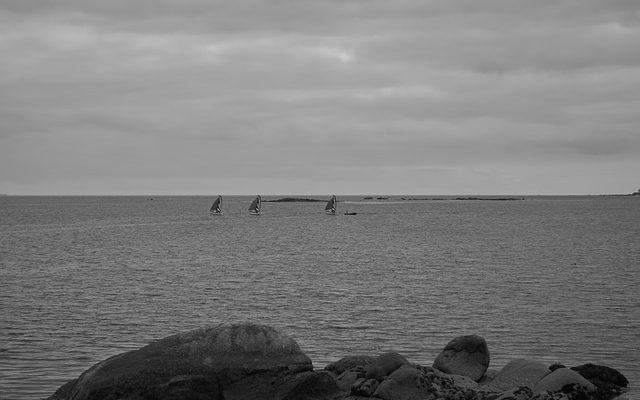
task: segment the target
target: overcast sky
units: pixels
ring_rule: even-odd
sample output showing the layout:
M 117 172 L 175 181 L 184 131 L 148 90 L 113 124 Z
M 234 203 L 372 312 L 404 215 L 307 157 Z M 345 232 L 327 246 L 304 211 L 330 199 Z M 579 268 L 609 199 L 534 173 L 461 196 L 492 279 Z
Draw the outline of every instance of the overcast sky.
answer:
M 631 193 L 640 186 L 640 0 L 440 0 L 251 0 L 212 1 L 208 0 L 0 0 L 0 193 L 17 194 L 573 194 Z

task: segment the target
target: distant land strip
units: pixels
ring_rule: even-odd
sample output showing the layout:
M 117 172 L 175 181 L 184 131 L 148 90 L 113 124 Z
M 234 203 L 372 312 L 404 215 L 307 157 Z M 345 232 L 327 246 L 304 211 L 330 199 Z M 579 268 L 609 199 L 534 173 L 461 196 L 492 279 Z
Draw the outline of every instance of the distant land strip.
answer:
M 302 198 L 288 197 L 284 197 L 286 198 L 282 198 L 273 200 L 261 200 L 264 202 L 326 202 L 326 200 L 315 199 L 309 198 Z
M 472 200 L 495 201 L 502 201 L 523 200 L 526 198 L 506 197 L 466 197 L 444 198 L 408 198 L 402 197 L 401 200 L 407 201 L 430 200 Z M 288 197 L 283 198 L 268 200 L 261 200 L 264 202 L 326 202 L 326 200 L 310 198 Z M 363 200 L 389 200 L 389 197 L 364 197 Z
M 402 200 L 472 200 L 495 201 L 506 201 L 521 200 L 525 200 L 525 198 L 503 197 L 498 198 L 490 197 L 492 198 L 471 197 L 467 197 L 445 198 L 404 198 L 403 196 Z

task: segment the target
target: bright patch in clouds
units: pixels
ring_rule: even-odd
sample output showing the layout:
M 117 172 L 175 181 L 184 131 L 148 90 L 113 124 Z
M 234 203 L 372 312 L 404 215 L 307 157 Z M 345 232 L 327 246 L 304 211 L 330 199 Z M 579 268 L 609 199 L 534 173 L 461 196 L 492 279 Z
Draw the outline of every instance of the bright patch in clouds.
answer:
M 319 55 L 326 58 L 339 61 L 339 62 L 346 63 L 350 62 L 354 60 L 354 55 L 347 51 L 342 49 L 324 46 L 313 48 L 310 51 Z

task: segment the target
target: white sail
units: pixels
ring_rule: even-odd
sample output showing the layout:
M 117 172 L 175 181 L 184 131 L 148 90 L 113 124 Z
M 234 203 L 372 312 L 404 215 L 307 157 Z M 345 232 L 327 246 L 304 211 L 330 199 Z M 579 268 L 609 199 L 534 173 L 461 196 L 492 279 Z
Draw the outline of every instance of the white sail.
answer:
M 325 209 L 325 213 L 330 214 L 335 214 L 336 212 L 336 197 L 337 196 L 333 195 L 332 196 L 328 202 L 327 203 Z
M 249 208 L 249 212 L 252 214 L 260 214 L 261 208 L 261 197 L 259 194 L 252 202 Z
M 221 212 L 221 208 L 222 196 L 218 196 L 218 197 L 213 203 L 210 209 L 210 212 L 213 214 L 220 214 Z

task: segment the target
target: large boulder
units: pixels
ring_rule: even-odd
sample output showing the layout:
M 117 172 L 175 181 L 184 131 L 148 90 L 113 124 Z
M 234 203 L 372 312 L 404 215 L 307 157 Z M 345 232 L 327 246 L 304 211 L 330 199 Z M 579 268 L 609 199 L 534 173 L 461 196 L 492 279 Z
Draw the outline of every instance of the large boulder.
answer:
M 274 397 L 274 400 L 331 400 L 344 398 L 334 378 L 329 372 L 313 372 L 305 372 L 297 374 L 292 379 L 287 379 L 285 383 L 280 385 Z M 262 394 L 257 393 L 256 399 L 263 399 Z
M 572 367 L 570 368 L 577 372 L 598 387 L 606 387 L 612 385 L 620 387 L 627 387 L 629 382 L 625 376 L 615 369 L 605 366 L 589 363 L 580 366 Z
M 429 367 L 424 367 L 417 365 L 404 364 L 382 380 L 373 394 L 373 397 L 385 400 L 429 400 L 433 399 L 464 400 L 472 398 L 475 394 L 477 383 L 468 377 L 464 376 L 446 374 L 439 370 Z
M 446 373 L 467 376 L 476 381 L 482 378 L 490 363 L 490 357 L 488 347 L 486 342 L 482 337 L 475 335 L 467 335 L 458 337 L 452 340 L 447 344 L 442 352 L 438 355 L 433 364 L 433 367 Z
M 615 369 L 605 366 L 589 363 L 580 366 L 572 367 L 571 368 L 597 387 L 597 391 L 599 396 L 604 399 L 613 398 L 618 396 L 627 390 L 629 382 L 625 376 Z
M 279 389 L 287 386 L 287 382 L 298 374 L 313 370 L 311 361 L 300 349 L 294 340 L 271 327 L 251 324 L 211 326 L 167 337 L 139 349 L 112 357 L 93 366 L 77 379 L 62 387 L 49 400 L 65 400 L 158 399 L 223 399 L 249 398 L 242 394 L 256 393 L 260 399 L 271 399 L 276 397 L 287 398 Z
M 421 370 L 409 365 L 405 365 L 395 371 L 386 379 L 380 383 L 374 394 L 375 397 L 385 400 L 398 400 L 413 399 L 430 398 L 430 387 L 429 382 L 425 379 L 424 374 Z
M 523 359 L 516 359 L 505 365 L 492 381 L 483 386 L 483 390 L 499 392 L 503 392 L 510 389 L 518 387 L 527 387 L 532 389 L 538 381 L 551 372 L 544 364 L 534 361 Z
M 568 368 L 558 368 L 544 377 L 533 386 L 533 395 L 546 392 L 558 392 L 568 385 L 573 385 L 581 387 L 587 392 L 593 392 L 596 390 L 596 386 L 594 385 L 578 373 Z

